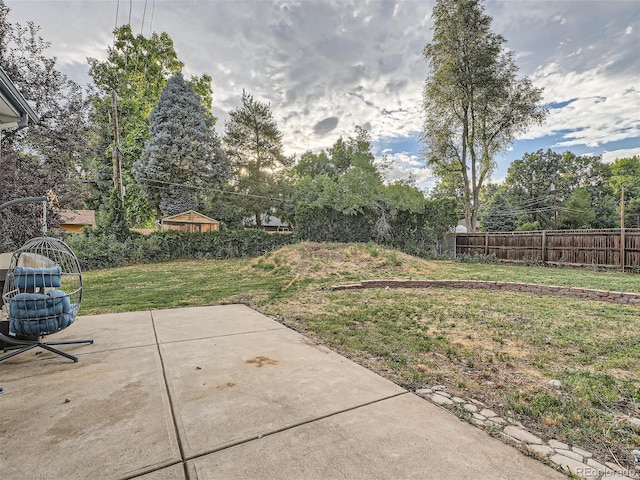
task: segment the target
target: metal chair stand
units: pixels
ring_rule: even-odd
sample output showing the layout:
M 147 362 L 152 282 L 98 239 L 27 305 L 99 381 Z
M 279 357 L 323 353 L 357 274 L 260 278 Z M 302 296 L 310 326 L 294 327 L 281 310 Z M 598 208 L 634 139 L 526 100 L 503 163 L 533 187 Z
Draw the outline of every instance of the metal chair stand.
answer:
M 22 353 L 38 347 L 67 358 L 77 363 L 79 359 L 75 356 L 53 347 L 52 345 L 89 344 L 94 344 L 92 339 L 47 342 L 43 342 L 43 336 L 39 336 L 31 337 L 27 336 L 20 338 L 10 336 L 0 333 L 0 341 L 5 344 L 3 351 L 14 350 L 0 357 L 0 362 L 6 360 Z

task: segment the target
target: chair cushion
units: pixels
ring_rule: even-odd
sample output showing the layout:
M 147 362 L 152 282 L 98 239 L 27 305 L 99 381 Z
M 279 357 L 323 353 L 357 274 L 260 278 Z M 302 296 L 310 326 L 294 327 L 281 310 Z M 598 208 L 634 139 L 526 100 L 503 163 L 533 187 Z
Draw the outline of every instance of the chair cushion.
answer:
M 18 320 L 14 319 L 10 319 L 10 332 L 14 334 L 36 336 L 51 334 L 66 328 L 74 322 L 79 306 L 76 304 L 71 304 L 71 311 L 54 317 L 43 319 Z
M 46 268 L 20 267 L 16 267 L 13 272 L 14 276 L 14 286 L 20 290 L 31 289 L 38 287 L 61 287 L 61 267 L 57 266 L 58 267 Z
M 11 298 L 9 306 L 9 316 L 15 319 L 33 319 L 49 317 L 67 313 L 71 310 L 70 297 L 60 290 L 52 290 L 46 294 L 26 293 L 20 293 Z

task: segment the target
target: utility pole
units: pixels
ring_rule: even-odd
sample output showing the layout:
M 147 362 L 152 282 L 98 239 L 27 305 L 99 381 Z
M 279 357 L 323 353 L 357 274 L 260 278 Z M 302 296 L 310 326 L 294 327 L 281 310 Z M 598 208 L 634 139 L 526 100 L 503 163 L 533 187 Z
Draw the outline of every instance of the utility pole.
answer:
M 557 230 L 557 202 L 556 189 L 554 183 L 551 183 L 550 188 L 551 192 L 553 193 L 554 211 L 554 230 Z
M 114 145 L 112 155 L 114 175 L 113 177 L 114 185 L 117 190 L 121 200 L 124 204 L 124 192 L 122 178 L 122 174 L 120 153 L 117 108 L 117 95 L 115 91 L 112 91 L 112 115 L 114 130 Z

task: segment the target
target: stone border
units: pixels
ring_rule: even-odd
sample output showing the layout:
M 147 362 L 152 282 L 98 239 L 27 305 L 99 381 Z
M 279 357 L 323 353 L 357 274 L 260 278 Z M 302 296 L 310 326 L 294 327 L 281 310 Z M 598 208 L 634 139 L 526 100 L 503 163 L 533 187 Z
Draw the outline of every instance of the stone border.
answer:
M 460 417 L 467 419 L 473 424 L 480 428 L 493 430 L 500 439 L 521 449 L 534 456 L 545 459 L 553 465 L 567 473 L 582 479 L 604 480 L 610 478 L 622 480 L 629 480 L 640 479 L 640 463 L 636 469 L 624 469 L 619 465 L 609 462 L 602 463 L 595 460 L 592 453 L 576 445 L 570 445 L 553 439 L 546 442 L 537 436 L 527 431 L 521 423 L 513 419 L 500 417 L 492 410 L 486 407 L 484 403 L 477 400 L 467 400 L 453 396 L 446 392 L 446 386 L 436 385 L 430 388 L 416 389 L 415 394 L 450 411 L 458 412 Z
M 332 286 L 332 290 L 343 290 L 373 288 L 458 288 L 492 290 L 516 292 L 535 293 L 539 294 L 602 301 L 619 304 L 628 304 L 640 306 L 640 293 L 607 291 L 603 290 L 536 284 L 509 282 L 474 280 L 365 280 L 355 284 L 339 285 Z

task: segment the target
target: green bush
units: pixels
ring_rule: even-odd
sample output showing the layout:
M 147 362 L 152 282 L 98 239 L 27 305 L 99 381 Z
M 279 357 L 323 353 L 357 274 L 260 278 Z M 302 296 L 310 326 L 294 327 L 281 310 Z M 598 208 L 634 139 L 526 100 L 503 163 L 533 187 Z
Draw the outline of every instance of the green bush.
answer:
M 242 230 L 226 230 L 203 233 L 188 233 L 176 231 L 155 232 L 148 236 L 132 233 L 120 241 L 114 234 L 107 234 L 88 229 L 83 235 L 68 236 L 67 242 L 78 258 L 82 268 L 86 270 L 124 266 L 130 264 L 158 262 L 185 259 L 222 259 L 259 256 L 286 245 L 293 243 L 294 239 L 291 234 L 271 234 L 255 229 L 246 229 Z
M 296 230 L 294 235 L 298 240 L 317 242 L 366 243 L 374 240 L 375 234 L 376 217 L 372 209 L 365 209 L 354 214 L 345 214 L 333 208 L 323 207 L 303 203 L 296 206 L 295 219 Z
M 308 204 L 299 204 L 296 208 L 296 238 L 303 241 L 357 243 L 375 243 L 397 249 L 409 254 L 422 257 L 430 257 L 440 252 L 444 237 L 457 222 L 454 201 L 447 199 L 427 200 L 420 211 L 392 209 L 387 205 L 378 205 L 378 208 L 363 208 L 357 213 L 350 215 L 328 207 L 320 207 Z

